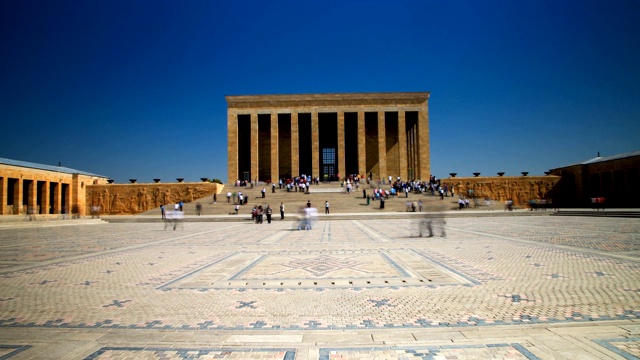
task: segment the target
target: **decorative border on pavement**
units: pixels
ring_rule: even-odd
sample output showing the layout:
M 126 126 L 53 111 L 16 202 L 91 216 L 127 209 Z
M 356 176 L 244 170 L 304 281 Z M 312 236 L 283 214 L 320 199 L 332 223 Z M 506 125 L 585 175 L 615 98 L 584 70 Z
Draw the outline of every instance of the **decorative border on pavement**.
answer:
M 247 353 L 254 354 L 258 352 L 273 353 L 283 353 L 282 360 L 295 360 L 296 349 L 266 348 L 213 348 L 209 349 L 203 348 L 184 348 L 140 347 L 103 347 L 83 359 L 86 360 L 95 360 L 100 358 L 100 356 L 109 351 L 131 352 L 134 357 L 136 352 L 148 351 L 157 352 L 168 352 L 173 353 L 185 359 L 197 359 L 204 356 L 208 359 L 212 356 L 216 358 L 223 358 L 227 355 L 231 355 L 232 358 L 237 358 L 237 354 Z M 269 358 L 275 358 L 272 354 Z
M 329 360 L 335 358 L 341 358 L 341 352 L 349 351 L 356 352 L 367 352 L 363 355 L 375 355 L 370 352 L 385 351 L 403 352 L 408 358 L 429 359 L 444 358 L 440 353 L 449 350 L 480 349 L 503 348 L 512 347 L 529 360 L 541 360 L 519 343 L 500 343 L 498 344 L 466 345 L 449 345 L 421 347 L 377 347 L 355 348 L 321 348 L 319 354 L 319 360 Z M 363 358 L 361 354 L 359 357 L 357 355 L 353 358 Z M 404 355 L 401 352 L 398 356 Z
M 166 324 L 159 320 L 151 320 L 144 324 L 133 324 L 127 325 L 119 324 L 110 318 L 90 324 L 84 323 L 75 324 L 67 323 L 63 319 L 51 320 L 44 323 L 19 323 L 16 318 L 0 319 L 0 328 L 53 328 L 58 329 L 62 328 L 75 329 L 116 329 L 185 330 L 189 331 L 224 330 L 344 330 L 377 329 L 389 329 L 393 328 L 406 329 L 435 328 L 445 327 L 449 328 L 477 326 L 517 325 L 564 323 L 576 323 L 597 322 L 615 320 L 640 320 L 640 310 L 626 310 L 614 317 L 575 313 L 563 319 L 549 318 L 541 319 L 534 316 L 523 314 L 517 319 L 511 321 L 484 319 L 473 317 L 460 320 L 456 322 L 439 322 L 434 320 L 421 318 L 410 323 L 396 324 L 383 323 L 369 319 L 363 319 L 356 323 L 339 326 L 312 319 L 305 320 L 303 325 L 292 325 L 288 326 L 274 325 L 267 326 L 265 320 L 257 319 L 247 325 L 231 325 L 219 324 L 211 320 L 204 321 L 193 326 L 189 324 L 177 325 Z M 249 302 L 241 302 L 240 306 L 251 308 L 254 303 Z
M 8 359 L 32 347 L 31 345 L 0 345 L 0 351 L 4 352 L 4 350 L 9 350 L 13 349 L 13 351 L 11 351 L 1 356 L 0 355 L 0 360 L 3 360 Z
M 604 347 L 622 357 L 626 359 L 632 360 L 639 359 L 634 355 L 630 354 L 611 343 L 622 343 L 631 342 L 640 343 L 640 338 L 611 338 L 609 339 L 593 339 L 594 342 Z

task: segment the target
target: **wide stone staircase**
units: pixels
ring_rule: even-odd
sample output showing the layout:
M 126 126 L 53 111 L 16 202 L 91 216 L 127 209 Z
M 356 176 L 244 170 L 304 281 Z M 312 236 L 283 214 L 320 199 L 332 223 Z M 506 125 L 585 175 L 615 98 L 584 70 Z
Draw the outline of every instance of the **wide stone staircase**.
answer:
M 316 208 L 321 215 L 325 216 L 325 201 L 329 201 L 330 209 L 330 215 L 345 214 L 358 215 L 365 217 L 387 217 L 391 213 L 407 213 L 407 201 L 412 202 L 423 201 L 423 212 L 438 212 L 454 210 L 458 209 L 457 197 L 444 197 L 444 201 L 438 196 L 425 193 L 410 193 L 408 197 L 403 194 L 399 196 L 391 196 L 385 201 L 384 209 L 380 209 L 380 201 L 369 200 L 369 204 L 363 194 L 364 189 L 369 196 L 373 193 L 373 188 L 369 184 L 360 185 L 359 189 L 355 189 L 350 193 L 346 193 L 346 187 L 342 187 L 339 182 L 313 184 L 308 193 L 296 192 L 288 192 L 284 189 L 275 188 L 274 193 L 270 184 L 247 187 L 226 186 L 218 196 L 215 204 L 212 195 L 183 205 L 184 216 L 197 216 L 196 205 L 201 205 L 201 215 L 205 217 L 209 215 L 235 215 L 235 206 L 232 195 L 231 201 L 227 200 L 227 192 L 236 193 L 236 202 L 238 191 L 249 198 L 247 204 L 241 205 L 238 214 L 243 218 L 250 216 L 252 208 L 260 205 L 264 208 L 267 204 L 274 209 L 273 217 L 279 219 L 279 207 L 282 202 L 285 206 L 285 216 L 290 217 L 309 202 Z M 504 205 L 494 203 L 489 206 L 484 206 L 477 208 L 483 210 L 502 210 Z M 160 216 L 160 209 L 154 209 L 141 214 Z M 265 198 L 262 198 L 261 191 L 264 187 L 266 191 Z M 172 210 L 173 205 L 169 205 L 166 210 Z M 382 187 L 388 189 L 388 185 Z

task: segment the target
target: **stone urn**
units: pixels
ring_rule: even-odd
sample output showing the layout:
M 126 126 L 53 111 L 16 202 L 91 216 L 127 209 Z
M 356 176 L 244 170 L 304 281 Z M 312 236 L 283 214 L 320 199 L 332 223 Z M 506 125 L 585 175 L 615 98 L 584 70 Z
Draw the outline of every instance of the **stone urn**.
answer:
M 456 177 L 457 173 L 451 173 L 449 174 L 452 178 Z
M 111 179 L 109 179 L 107 180 L 108 184 L 113 184 L 115 180 Z
M 152 180 L 156 183 L 160 183 L 161 179 L 157 178 L 156 178 Z
M 545 175 L 549 175 L 552 173 L 549 171 L 545 171 L 544 173 Z
M 184 178 L 177 178 L 176 180 L 180 183 L 182 183 L 184 180 Z
M 527 176 L 529 172 L 521 172 L 522 176 Z
M 134 184 L 135 183 L 137 182 L 137 179 L 129 179 L 130 183 Z
M 204 177 L 205 178 L 200 178 L 202 182 L 208 182 L 208 178 Z
M 475 172 L 473 173 L 474 177 L 478 177 L 481 173 L 479 172 Z
M 497 174 L 500 178 L 501 177 L 506 173 L 504 172 L 497 172 Z

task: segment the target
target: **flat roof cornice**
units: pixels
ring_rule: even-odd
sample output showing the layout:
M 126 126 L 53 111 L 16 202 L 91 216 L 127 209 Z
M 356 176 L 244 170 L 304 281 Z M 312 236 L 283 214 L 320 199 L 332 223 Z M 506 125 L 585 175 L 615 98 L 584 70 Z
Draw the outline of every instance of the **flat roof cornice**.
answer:
M 229 108 L 249 108 L 272 107 L 295 107 L 318 106 L 342 106 L 365 105 L 385 105 L 389 106 L 398 105 L 421 105 L 426 103 L 430 96 L 430 92 L 386 92 L 382 93 L 343 93 L 309 94 L 253 95 L 230 95 L 225 97 Z

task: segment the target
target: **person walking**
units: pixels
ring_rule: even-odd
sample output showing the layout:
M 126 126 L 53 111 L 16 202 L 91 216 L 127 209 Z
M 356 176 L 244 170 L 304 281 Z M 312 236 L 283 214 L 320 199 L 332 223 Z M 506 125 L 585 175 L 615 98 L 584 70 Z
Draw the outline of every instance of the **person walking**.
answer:
M 325 201 L 325 214 L 329 214 L 330 213 L 329 209 L 329 205 L 328 201 Z
M 162 220 L 166 220 L 166 213 L 165 208 L 163 204 L 161 204 L 160 207 L 161 212 Z
M 284 219 L 285 206 L 281 201 L 280 208 L 281 221 L 282 220 Z

